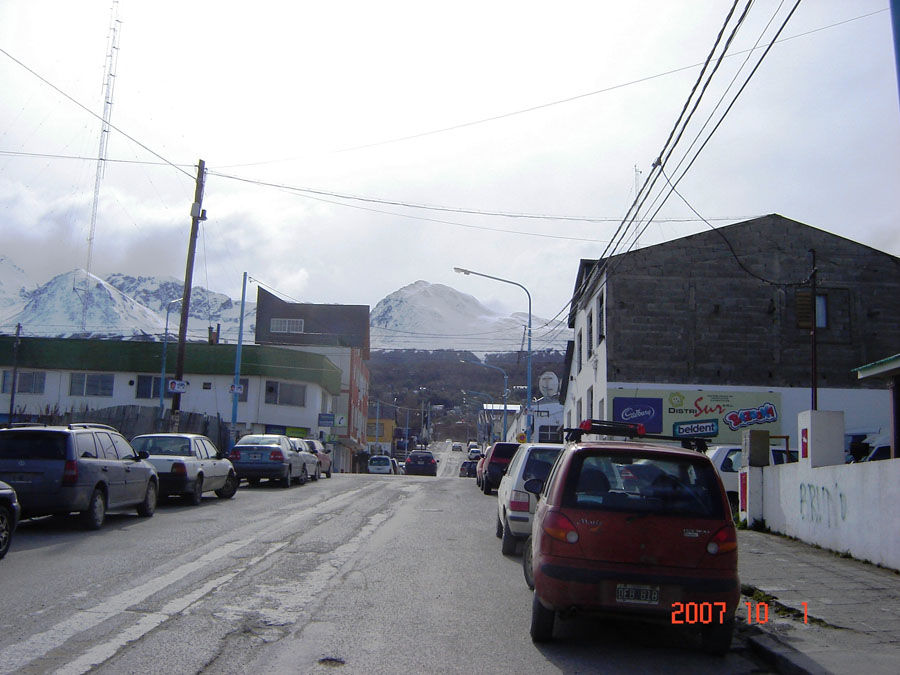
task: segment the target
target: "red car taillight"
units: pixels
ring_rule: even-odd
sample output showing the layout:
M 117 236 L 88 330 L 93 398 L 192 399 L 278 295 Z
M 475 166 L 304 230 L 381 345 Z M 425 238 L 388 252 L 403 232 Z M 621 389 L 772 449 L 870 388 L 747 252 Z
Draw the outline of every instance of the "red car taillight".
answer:
M 576 544 L 579 540 L 579 535 L 573 523 L 564 514 L 554 511 L 547 514 L 543 522 L 542 527 L 545 533 L 553 539 L 571 544 Z
M 186 467 L 184 463 L 180 462 L 176 462 L 171 465 L 171 470 L 170 468 L 172 474 L 181 475 L 186 475 Z
M 708 542 L 707 547 L 707 552 L 712 555 L 716 555 L 735 551 L 737 548 L 737 539 L 735 527 L 731 525 L 726 525 L 717 531 Z
M 78 471 L 77 462 L 74 460 L 67 460 L 64 465 L 62 480 L 62 485 L 73 485 L 77 483 L 78 475 Z
M 281 450 L 274 450 L 270 452 L 269 460 L 272 461 L 280 462 L 284 461 L 284 456 Z
M 234 461 L 240 461 L 241 457 L 241 453 L 240 450 L 234 449 L 232 449 L 229 454 L 229 460 Z
M 431 458 L 430 463 L 431 464 L 436 464 L 436 460 L 433 458 Z
M 515 490 L 511 492 L 510 503 L 510 511 L 528 512 L 530 504 L 528 492 L 516 491 Z

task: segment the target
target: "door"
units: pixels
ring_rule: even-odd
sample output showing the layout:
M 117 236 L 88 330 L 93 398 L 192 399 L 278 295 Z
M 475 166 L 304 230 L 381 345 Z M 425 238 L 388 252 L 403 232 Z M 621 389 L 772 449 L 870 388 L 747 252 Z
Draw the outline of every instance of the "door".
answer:
M 100 475 L 106 481 L 108 491 L 107 508 L 112 509 L 127 502 L 125 462 L 120 459 L 112 438 L 108 432 L 95 432 L 95 437 L 97 442 L 98 460 Z
M 135 451 L 123 437 L 117 434 L 110 434 L 123 467 L 125 476 L 125 494 L 128 504 L 140 503 L 144 498 L 150 476 L 150 469 L 144 462 L 138 461 Z

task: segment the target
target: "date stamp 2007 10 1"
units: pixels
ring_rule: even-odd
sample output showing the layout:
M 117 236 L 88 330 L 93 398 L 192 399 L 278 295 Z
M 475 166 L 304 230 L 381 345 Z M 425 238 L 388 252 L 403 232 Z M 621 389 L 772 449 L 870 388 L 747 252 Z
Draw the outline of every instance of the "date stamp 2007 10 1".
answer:
M 676 602 L 672 604 L 671 624 L 702 624 L 723 623 L 727 607 L 726 603 L 722 602 L 708 603 L 696 603 L 692 602 L 686 603 Z M 742 603 L 747 607 L 747 623 L 766 624 L 769 618 L 769 605 L 764 602 L 755 603 L 746 601 Z M 807 602 L 801 602 L 804 612 L 804 623 L 808 623 L 808 606 Z

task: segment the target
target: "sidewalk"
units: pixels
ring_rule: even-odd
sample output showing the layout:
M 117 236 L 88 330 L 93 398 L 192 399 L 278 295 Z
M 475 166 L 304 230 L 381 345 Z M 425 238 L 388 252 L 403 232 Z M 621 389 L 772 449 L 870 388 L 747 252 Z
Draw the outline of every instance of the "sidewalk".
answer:
M 900 574 L 838 555 L 777 535 L 742 530 L 738 532 L 739 548 L 739 574 L 746 594 L 760 591 L 773 598 L 768 601 L 768 622 L 759 624 L 762 633 L 749 639 L 751 646 L 772 662 L 779 673 L 856 673 L 896 675 L 900 672 Z M 747 623 L 748 607 L 742 604 L 738 611 L 738 621 Z M 756 599 L 751 603 L 752 623 L 756 623 Z M 760 607 L 761 619 L 765 618 L 765 608 Z M 804 601 L 808 620 L 804 623 Z

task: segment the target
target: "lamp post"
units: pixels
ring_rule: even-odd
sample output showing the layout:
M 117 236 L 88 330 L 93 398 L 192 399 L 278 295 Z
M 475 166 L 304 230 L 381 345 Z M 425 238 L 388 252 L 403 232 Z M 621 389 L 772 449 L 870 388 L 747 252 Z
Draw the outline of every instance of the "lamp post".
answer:
M 454 271 L 466 275 L 474 275 L 517 286 L 522 289 L 526 293 L 528 300 L 527 352 L 527 365 L 526 424 L 526 442 L 531 442 L 531 437 L 532 420 L 531 409 L 532 387 L 532 351 L 531 347 L 532 329 L 532 301 L 531 294 L 525 286 L 517 282 L 502 278 L 457 267 L 453 267 Z
M 164 340 L 162 356 L 162 361 L 160 385 L 159 418 L 162 419 L 164 415 L 164 400 L 165 388 L 166 368 L 169 320 L 170 311 L 173 304 L 181 302 L 184 298 L 177 298 L 167 303 L 166 318 Z
M 459 359 L 461 363 L 467 363 L 497 370 L 501 372 L 504 378 L 503 401 L 504 405 L 503 418 L 503 441 L 507 441 L 507 431 L 508 427 L 507 422 L 507 405 L 509 389 L 508 386 L 508 375 L 504 370 L 498 367 L 476 361 L 467 361 L 463 359 Z

